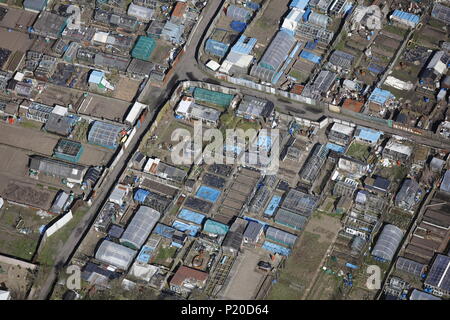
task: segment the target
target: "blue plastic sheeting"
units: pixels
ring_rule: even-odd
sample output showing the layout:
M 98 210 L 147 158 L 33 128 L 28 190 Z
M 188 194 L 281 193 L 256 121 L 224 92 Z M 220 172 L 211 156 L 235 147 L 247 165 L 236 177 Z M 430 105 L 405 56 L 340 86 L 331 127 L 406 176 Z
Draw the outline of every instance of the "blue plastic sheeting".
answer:
M 264 226 L 264 227 L 269 226 L 269 224 L 263 221 L 252 218 L 244 215 L 243 218 L 244 220 L 248 221 L 252 221 L 260 224 Z
M 348 267 L 353 269 L 357 269 L 360 268 L 356 265 L 350 263 L 346 263 L 346 267 Z
M 175 229 L 169 226 L 159 223 L 157 223 L 156 227 L 155 225 L 154 233 L 162 236 L 169 239 L 172 239 Z
M 300 53 L 300 57 L 301 57 L 312 62 L 316 64 L 320 63 L 321 59 L 321 57 L 314 54 L 308 51 L 304 50 Z
M 344 9 L 344 14 L 346 17 L 349 16 L 352 11 L 353 7 L 353 4 L 350 3 L 346 5 Z
M 177 217 L 186 221 L 195 223 L 201 225 L 203 222 L 205 218 L 205 215 L 183 208 L 179 213 Z
M 189 231 L 189 235 L 193 237 L 197 236 L 196 235 L 200 229 L 200 227 L 195 225 L 184 223 L 180 221 L 176 220 L 175 220 L 172 225 L 172 227 L 182 232 Z
M 203 185 L 197 190 L 196 197 L 215 203 L 213 202 L 216 202 L 219 197 L 221 193 L 219 190 Z
M 96 84 L 100 84 L 101 81 L 104 77 L 105 76 L 104 72 L 95 70 L 93 70 L 90 75 L 89 78 L 89 82 L 92 83 Z
M 247 37 L 243 35 L 242 34 L 236 43 L 235 43 L 231 49 L 231 51 L 243 54 L 250 54 L 257 42 L 257 38 L 247 38 Z
M 139 189 L 135 192 L 134 199 L 134 200 L 140 203 L 143 203 L 147 197 L 150 193 L 150 191 L 143 189 Z
M 305 46 L 306 49 L 313 50 L 316 48 L 317 44 L 318 41 L 316 40 L 314 41 L 308 41 Z
M 209 219 L 208 219 L 205 224 L 203 230 L 204 231 L 208 233 L 219 235 L 224 235 L 228 233 L 229 227 L 226 225 L 216 221 Z
M 306 8 L 309 2 L 309 0 L 292 0 L 289 6 L 291 8 L 297 8 L 303 10 Z
M 232 21 L 230 24 L 231 29 L 232 29 L 237 32 L 240 33 L 244 31 L 245 31 L 246 27 L 247 27 L 247 23 L 238 21 Z
M 142 263 L 148 263 L 150 260 L 152 256 L 154 250 L 150 247 L 144 245 L 144 246 L 141 250 L 137 258 L 138 261 Z
M 255 11 L 259 10 L 261 7 L 261 5 L 257 3 L 253 2 L 247 2 L 246 1 L 245 6 Z
M 377 103 L 381 105 L 384 105 L 388 99 L 394 98 L 393 94 L 387 90 L 383 90 L 379 88 L 375 88 L 369 98 L 369 101 Z
M 257 142 L 257 146 L 266 150 L 270 150 L 272 146 L 272 141 L 271 136 L 265 135 L 259 135 L 258 138 Z
M 310 8 L 308 7 L 305 11 L 302 17 L 302 19 L 304 22 L 308 21 L 309 17 L 310 16 L 312 12 Z
M 264 210 L 264 215 L 271 216 L 273 215 L 279 204 L 281 200 L 281 197 L 277 195 L 274 195 L 271 199 L 265 211 Z
M 370 63 L 368 67 L 368 70 L 376 74 L 378 74 L 384 71 L 385 67 L 379 65 L 374 63 Z
M 212 39 L 208 39 L 205 44 L 205 51 L 209 53 L 210 54 L 221 57 L 224 57 L 228 51 L 229 45 Z
M 345 151 L 345 147 L 341 146 L 340 146 L 332 143 L 328 143 L 327 142 L 326 147 L 328 150 L 332 150 L 339 153 L 344 153 Z
M 374 143 L 378 142 L 378 141 L 383 133 L 384 132 L 377 131 L 369 128 L 361 127 L 357 127 L 357 128 L 355 136 L 357 138 L 365 141 L 369 141 L 370 143 Z
M 419 23 L 420 19 L 420 17 L 416 15 L 399 10 L 395 10 L 392 15 L 400 19 L 409 21 L 410 22 L 414 23 L 414 25 L 417 25 Z
M 284 256 L 288 256 L 291 254 L 291 250 L 280 245 L 267 241 L 265 241 L 262 247 L 263 248 L 271 252 L 280 254 Z

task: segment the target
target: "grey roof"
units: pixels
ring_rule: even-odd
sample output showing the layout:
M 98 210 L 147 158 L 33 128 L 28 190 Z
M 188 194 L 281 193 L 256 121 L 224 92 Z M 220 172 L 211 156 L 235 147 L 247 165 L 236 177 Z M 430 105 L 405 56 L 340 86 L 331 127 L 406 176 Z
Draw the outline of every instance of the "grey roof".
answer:
M 24 8 L 32 10 L 39 11 L 43 10 L 46 6 L 47 2 L 47 0 L 25 0 L 23 3 Z
M 59 135 L 66 136 L 68 136 L 72 130 L 72 127 L 73 119 L 69 117 L 56 114 L 51 113 L 53 114 L 50 114 L 46 123 L 45 124 L 44 129 L 49 132 L 55 133 Z
M 442 299 L 426 292 L 415 289 L 413 289 L 409 298 L 409 300 L 442 300 Z
M 416 195 L 420 188 L 418 183 L 415 181 L 411 179 L 406 179 L 403 183 L 401 188 L 397 194 L 395 200 L 397 206 L 410 210 L 415 204 L 415 199 Z
M 450 7 L 448 7 L 439 3 L 436 2 L 434 5 L 431 15 L 435 18 L 439 20 L 448 24 L 450 24 Z
M 326 70 L 321 70 L 320 72 L 313 82 L 309 82 L 305 87 L 301 94 L 303 96 L 308 97 L 314 99 L 318 99 L 321 95 L 327 92 L 334 83 L 337 77 L 336 73 Z
M 396 269 L 409 273 L 418 277 L 420 277 L 424 271 L 426 267 L 426 265 L 404 257 L 398 257 L 396 264 Z
M 450 193 L 450 170 L 447 170 L 444 175 L 444 177 L 441 184 L 440 189 L 441 190 Z
M 147 22 L 150 21 L 153 16 L 154 12 L 154 10 L 150 8 L 148 8 L 131 3 L 129 6 L 127 14 L 130 16 L 132 16 Z
M 145 242 L 154 227 L 158 221 L 161 215 L 159 212 L 149 207 L 140 206 L 138 210 L 127 227 L 120 239 L 121 243 L 133 246 L 135 249 L 139 249 Z
M 57 195 L 51 208 L 50 211 L 54 213 L 58 214 L 62 213 L 64 207 L 68 200 L 70 195 L 67 193 L 63 191 Z
M 270 66 L 270 69 L 277 70 L 281 67 L 292 48 L 296 42 L 295 37 L 289 33 L 285 31 L 278 31 L 276 35 L 265 52 L 260 61 L 259 65 L 264 67 L 265 65 Z
M 86 167 L 79 165 L 65 162 L 49 158 L 38 156 L 31 156 L 30 161 L 29 168 L 40 172 L 49 175 L 75 180 L 82 180 L 83 177 L 86 170 Z
M 230 5 L 227 9 L 227 16 L 235 20 L 243 22 L 247 22 L 251 17 L 252 16 L 252 12 L 251 11 L 244 8 L 239 7 L 234 5 Z
M 379 258 L 383 259 L 387 261 L 391 261 L 392 260 L 399 245 L 403 237 L 404 233 L 401 229 L 396 226 L 391 224 L 384 225 L 384 227 L 377 241 L 375 246 L 372 251 L 372 255 Z
M 119 132 L 123 130 L 123 126 L 116 125 L 104 122 L 99 121 L 95 121 L 89 130 L 88 139 L 89 142 L 92 143 L 108 147 L 113 148 L 117 147 L 118 143 L 117 144 Z
M 355 57 L 352 55 L 348 53 L 338 50 L 337 50 L 333 52 L 333 53 L 330 57 L 330 63 L 331 63 L 336 66 L 343 67 L 341 68 L 349 70 L 352 66 L 353 61 Z
M 145 61 L 138 59 L 132 59 L 127 69 L 127 72 L 135 74 L 144 75 L 150 75 L 150 74 L 155 68 L 155 64 L 151 62 Z
M 94 61 L 95 65 L 106 68 L 111 69 L 116 69 L 120 71 L 126 71 L 130 60 L 129 58 L 108 54 L 102 53 L 96 53 L 95 56 Z
M 237 110 L 237 115 L 249 115 L 253 117 L 265 117 L 265 118 L 270 116 L 274 109 L 274 104 L 270 101 L 261 98 L 245 95 L 244 96 Z
M 97 250 L 95 256 L 96 259 L 100 261 L 117 267 L 124 270 L 128 269 L 137 253 L 137 251 L 131 249 L 116 243 L 112 242 L 108 240 L 103 240 L 103 241 Z
M 447 255 L 437 254 L 435 259 L 428 273 L 427 277 L 425 281 L 425 286 L 430 286 L 445 291 L 450 292 L 450 257 Z
M 249 239 L 252 241 L 256 241 L 258 236 L 260 233 L 263 227 L 260 223 L 252 221 L 250 221 L 247 225 L 247 226 L 243 235 L 245 239 L 246 238 Z
M 60 36 L 64 29 L 66 25 L 67 18 L 58 15 L 47 11 L 42 11 L 33 26 L 33 31 L 38 34 L 42 36 L 51 38 L 56 39 Z
M 213 108 L 208 107 L 197 104 L 193 104 L 190 109 L 189 113 L 192 118 L 208 121 L 216 122 L 219 120 L 221 113 L 220 111 Z
M 282 203 L 282 207 L 298 214 L 308 217 L 311 215 L 317 204 L 318 198 L 312 195 L 310 195 L 294 189 L 290 189 L 288 193 L 284 199 Z
M 275 220 L 276 223 L 281 224 L 287 226 L 296 230 L 299 230 L 303 229 L 307 222 L 307 218 L 305 216 L 297 214 L 291 211 L 281 208 L 277 211 L 274 221 Z
M 286 245 L 290 247 L 292 247 L 295 243 L 297 239 L 297 236 L 279 229 L 271 227 L 267 227 L 269 228 L 266 231 L 266 237 L 270 240 L 278 242 Z

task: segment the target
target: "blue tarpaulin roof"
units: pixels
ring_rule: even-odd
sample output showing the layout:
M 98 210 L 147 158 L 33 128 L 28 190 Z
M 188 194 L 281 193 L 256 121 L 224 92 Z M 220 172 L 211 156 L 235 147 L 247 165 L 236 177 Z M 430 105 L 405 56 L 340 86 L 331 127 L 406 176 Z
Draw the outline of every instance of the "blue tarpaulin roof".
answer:
M 257 38 L 248 38 L 246 37 L 247 36 L 241 35 L 237 42 L 234 45 L 231 50 L 231 51 L 243 54 L 250 54 L 257 42 Z
M 195 225 L 184 223 L 180 221 L 176 220 L 175 220 L 172 225 L 174 228 L 182 232 L 189 231 L 189 235 L 195 237 L 198 232 L 200 229 L 200 227 Z
M 414 24 L 418 24 L 420 20 L 420 17 L 416 15 L 399 10 L 395 10 L 392 15 L 393 16 L 397 17 L 404 20 L 407 20 L 414 23 Z
M 291 252 L 291 250 L 287 248 L 277 244 L 267 241 L 265 241 L 262 247 L 263 248 L 271 252 L 280 254 L 285 256 L 289 256 Z
M 321 57 L 314 54 L 308 51 L 304 50 L 302 50 L 301 54 L 300 52 L 300 57 L 301 57 L 312 62 L 316 64 L 320 63 L 321 59 Z
M 100 83 L 104 76 L 105 75 L 104 72 L 95 70 L 93 70 L 90 75 L 89 78 L 89 82 L 92 83 L 96 84 L 100 84 Z
M 289 6 L 289 7 L 293 8 L 294 7 L 299 9 L 304 10 L 307 5 L 308 5 L 309 1 L 310 0 L 292 0 Z
M 246 29 L 247 25 L 245 22 L 236 21 L 232 21 L 230 24 L 230 27 L 235 31 L 239 33 L 243 32 Z
M 387 90 L 383 90 L 379 88 L 375 88 L 369 98 L 369 101 L 377 103 L 381 105 L 384 105 L 388 99 L 394 98 L 393 94 Z
M 183 208 L 179 213 L 177 217 L 186 221 L 195 223 L 201 225 L 204 219 L 205 219 L 205 215 Z
M 197 190 L 196 195 L 197 197 L 211 202 L 216 202 L 219 197 L 221 193 L 219 190 L 203 185 Z
M 139 189 L 135 192 L 134 199 L 134 200 L 140 203 L 143 203 L 147 197 L 150 193 L 150 191 L 143 189 Z
M 274 195 L 271 199 L 265 211 L 264 212 L 265 215 L 272 216 L 279 204 L 281 200 L 281 196 L 275 195 Z
M 375 130 L 369 128 L 361 127 L 357 127 L 356 134 L 355 132 L 355 137 L 360 139 L 363 140 L 368 141 L 371 143 L 376 143 L 380 138 L 383 133 L 383 132 Z
M 326 147 L 328 150 L 332 150 L 339 153 L 343 153 L 345 151 L 345 147 L 337 145 L 338 144 L 328 143 L 327 142 Z
M 169 226 L 159 223 L 157 223 L 156 227 L 155 225 L 154 233 L 162 236 L 169 239 L 172 239 L 175 229 Z

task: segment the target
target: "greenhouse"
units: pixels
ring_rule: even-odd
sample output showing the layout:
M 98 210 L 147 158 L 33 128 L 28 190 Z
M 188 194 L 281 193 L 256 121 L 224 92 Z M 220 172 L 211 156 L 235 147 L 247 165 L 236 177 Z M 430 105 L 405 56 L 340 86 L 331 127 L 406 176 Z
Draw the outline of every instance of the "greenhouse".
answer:
M 234 20 L 242 22 L 246 22 L 250 19 L 252 15 L 251 11 L 234 5 L 230 5 L 227 9 L 227 17 L 229 17 L 233 19 Z
M 96 259 L 104 263 L 112 265 L 123 270 L 127 270 L 132 262 L 137 253 L 137 251 L 131 249 L 116 243 L 106 240 L 104 240 L 99 247 L 95 255 Z
M 275 223 L 280 224 L 293 229 L 295 230 L 299 230 L 303 229 L 307 222 L 307 218 L 303 216 L 284 209 L 279 209 L 275 217 Z
M 138 210 L 127 227 L 120 240 L 121 243 L 134 249 L 139 249 L 145 242 L 153 228 L 158 221 L 161 215 L 159 212 L 149 207 L 140 206 Z
M 290 233 L 272 227 L 268 227 L 267 231 L 266 232 L 266 238 L 273 241 L 286 245 L 290 247 L 293 247 L 298 237 Z
M 179 213 L 178 216 L 180 219 L 200 225 L 202 224 L 205 218 L 205 215 L 183 208 Z
M 156 46 L 156 42 L 155 39 L 149 37 L 143 36 L 139 36 L 138 40 L 136 44 L 131 53 L 132 57 L 138 59 L 146 61 L 148 61 L 152 53 Z
M 281 197 L 277 195 L 274 195 L 271 199 L 265 211 L 264 210 L 264 215 L 271 216 L 273 215 L 279 204 L 281 200 Z
M 226 225 L 210 219 L 208 219 L 205 224 L 203 230 L 204 232 L 214 234 L 220 235 L 224 235 L 228 232 L 229 228 L 227 225 Z
M 200 102 L 204 102 L 216 105 L 224 108 L 228 108 L 232 101 L 234 97 L 235 96 L 231 94 L 227 94 L 215 91 L 205 89 L 196 87 L 194 90 L 194 94 L 193 95 L 195 100 Z
M 376 257 L 383 261 L 391 261 L 394 256 L 397 249 L 402 239 L 404 234 L 401 229 L 394 225 L 389 224 L 384 227 L 372 252 L 372 256 Z
M 416 276 L 418 277 L 422 276 L 427 266 L 423 264 L 403 257 L 398 257 L 396 264 L 396 269 L 403 271 Z
M 276 71 L 280 68 L 288 56 L 291 50 L 296 42 L 294 36 L 285 31 L 279 31 L 274 38 L 268 48 L 265 52 L 259 63 L 260 66 L 267 69 Z
M 212 39 L 208 39 L 205 43 L 205 51 L 209 54 L 215 56 L 221 57 L 221 58 L 225 57 L 226 54 L 230 46 L 229 44 L 223 43 Z
M 113 149 L 117 148 L 118 144 L 119 133 L 123 130 L 124 127 L 100 121 L 94 121 L 94 122 L 89 131 L 88 138 L 88 143 L 99 145 L 108 148 Z

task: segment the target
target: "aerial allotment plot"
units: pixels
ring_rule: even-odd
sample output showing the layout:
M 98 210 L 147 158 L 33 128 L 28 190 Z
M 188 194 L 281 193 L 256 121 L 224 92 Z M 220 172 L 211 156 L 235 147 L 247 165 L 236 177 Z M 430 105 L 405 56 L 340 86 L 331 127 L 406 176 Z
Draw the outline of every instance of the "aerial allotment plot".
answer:
M 448 300 L 450 296 L 450 2 L 392 0 L 380 1 L 333 0 L 174 0 L 90 1 L 0 0 L 0 300 L 141 300 Z M 68 280 L 69 270 L 75 270 L 75 285 Z

